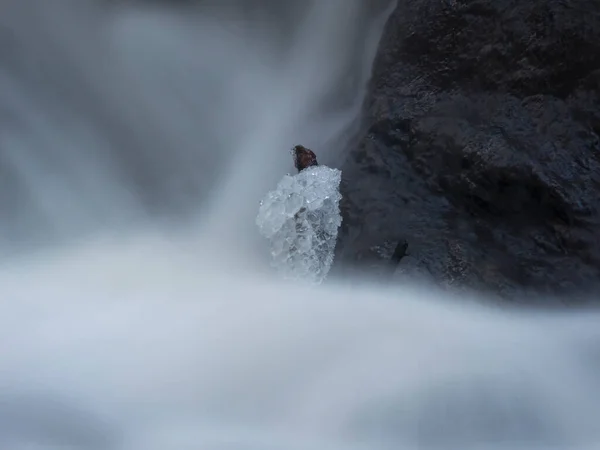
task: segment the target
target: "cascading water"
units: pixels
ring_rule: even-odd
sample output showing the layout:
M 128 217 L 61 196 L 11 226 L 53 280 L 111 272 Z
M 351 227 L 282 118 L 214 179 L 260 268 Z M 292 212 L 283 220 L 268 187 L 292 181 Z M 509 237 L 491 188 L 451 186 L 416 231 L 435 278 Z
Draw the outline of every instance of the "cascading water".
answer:
M 272 276 L 262 255 L 268 250 L 254 223 L 260 200 L 293 167 L 287 149 L 299 142 L 317 150 L 320 162 L 334 167 L 342 152 L 345 133 L 358 113 L 376 44 L 390 6 L 351 0 L 199 2 L 182 10 L 89 0 L 5 0 L 0 18 L 0 97 L 1 247 L 3 251 L 0 289 L 0 449 L 106 449 L 133 450 L 196 449 L 540 449 L 589 450 L 600 447 L 600 334 L 595 313 L 546 314 L 488 309 L 424 290 L 333 281 L 317 288 L 284 283 Z

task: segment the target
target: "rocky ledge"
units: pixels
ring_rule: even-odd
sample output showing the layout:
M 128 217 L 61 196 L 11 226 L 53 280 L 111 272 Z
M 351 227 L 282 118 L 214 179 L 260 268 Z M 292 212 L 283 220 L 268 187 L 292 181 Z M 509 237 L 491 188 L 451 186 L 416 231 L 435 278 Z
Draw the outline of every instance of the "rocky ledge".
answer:
M 528 293 L 563 296 L 595 287 L 600 280 L 600 5 L 597 0 L 401 0 L 387 23 L 374 66 L 358 142 L 344 165 L 343 212 L 345 220 L 338 245 L 338 258 L 342 270 L 367 264 L 379 267 L 393 252 L 397 241 L 407 241 L 410 255 L 402 259 L 395 276 L 424 276 L 445 287 L 491 291 L 508 299 Z

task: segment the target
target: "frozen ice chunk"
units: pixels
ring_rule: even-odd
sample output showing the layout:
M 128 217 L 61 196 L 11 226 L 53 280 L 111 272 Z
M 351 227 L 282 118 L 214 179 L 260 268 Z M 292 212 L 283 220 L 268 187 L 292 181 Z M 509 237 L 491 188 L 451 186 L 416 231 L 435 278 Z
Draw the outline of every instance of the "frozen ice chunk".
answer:
M 295 175 L 285 175 L 274 190 L 268 193 L 262 201 L 256 221 L 260 233 L 269 240 L 273 265 L 284 278 L 307 281 L 318 284 L 324 280 L 332 265 L 339 226 L 341 225 L 341 216 L 339 208 L 341 171 L 324 166 L 313 166 L 305 169 Z

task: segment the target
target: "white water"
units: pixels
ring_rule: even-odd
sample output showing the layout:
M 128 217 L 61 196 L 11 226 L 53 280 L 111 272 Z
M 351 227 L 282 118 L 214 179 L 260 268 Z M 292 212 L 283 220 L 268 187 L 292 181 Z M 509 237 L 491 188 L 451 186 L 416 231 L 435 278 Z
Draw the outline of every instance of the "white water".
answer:
M 2 68 L 0 72 L 0 142 L 4 255 L 0 277 L 0 449 L 387 449 L 597 449 L 600 445 L 600 334 L 595 313 L 547 314 L 489 310 L 425 290 L 374 287 L 345 281 L 313 289 L 282 284 L 268 274 L 254 220 L 260 197 L 292 168 L 288 149 L 297 142 L 315 148 L 321 161 L 335 166 L 344 130 L 358 112 L 364 83 L 384 16 L 369 22 L 358 0 L 264 3 L 243 17 L 235 0 L 187 14 L 108 12 L 83 0 L 5 0 L 0 20 Z M 279 11 L 283 5 L 296 8 L 290 19 Z

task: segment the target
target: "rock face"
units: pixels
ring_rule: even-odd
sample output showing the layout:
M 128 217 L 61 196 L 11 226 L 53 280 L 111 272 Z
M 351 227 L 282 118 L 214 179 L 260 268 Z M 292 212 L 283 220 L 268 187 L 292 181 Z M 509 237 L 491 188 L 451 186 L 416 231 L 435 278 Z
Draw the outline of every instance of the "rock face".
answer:
M 400 0 L 386 27 L 375 63 L 364 112 L 360 139 L 342 169 L 345 175 L 342 208 L 345 220 L 337 254 L 342 267 L 388 257 L 395 241 L 406 238 L 411 256 L 403 259 L 398 272 L 425 275 L 442 285 L 493 291 L 508 299 L 526 292 L 562 295 L 595 286 L 600 277 L 600 2 L 596 0 Z

